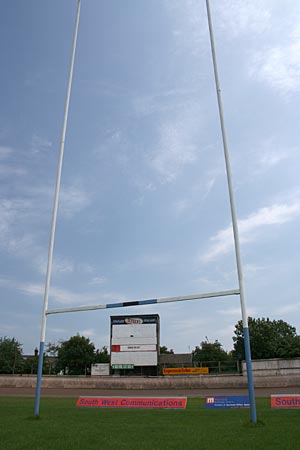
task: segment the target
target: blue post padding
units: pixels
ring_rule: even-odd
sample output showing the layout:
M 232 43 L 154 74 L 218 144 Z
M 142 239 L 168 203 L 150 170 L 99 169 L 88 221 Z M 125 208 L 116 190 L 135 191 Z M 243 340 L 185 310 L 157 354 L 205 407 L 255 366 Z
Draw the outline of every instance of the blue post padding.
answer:
M 34 416 L 38 416 L 39 414 L 40 399 L 40 395 L 42 376 L 43 365 L 44 347 L 44 342 L 40 342 L 39 358 L 38 365 L 37 381 L 36 388 L 35 405 L 34 412 Z
M 140 305 L 156 304 L 157 303 L 157 299 L 151 299 L 147 300 L 141 300 L 139 301 L 139 305 Z
M 243 329 L 244 333 L 244 345 L 245 349 L 246 365 L 247 369 L 248 385 L 249 398 L 250 402 L 250 406 L 251 422 L 255 424 L 257 422 L 256 407 L 255 400 L 254 387 L 252 371 L 251 353 L 250 346 L 249 330 L 248 327 Z
M 106 304 L 106 308 L 108 309 L 109 308 L 114 308 L 123 307 L 123 303 L 116 303 L 112 304 Z

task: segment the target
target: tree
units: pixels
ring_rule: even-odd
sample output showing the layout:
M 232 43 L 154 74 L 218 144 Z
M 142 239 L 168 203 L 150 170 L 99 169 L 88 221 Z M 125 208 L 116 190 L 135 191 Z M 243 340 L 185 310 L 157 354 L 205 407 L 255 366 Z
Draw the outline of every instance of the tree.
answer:
M 49 342 L 47 345 L 46 354 L 51 357 L 57 357 L 58 353 L 59 345 L 55 344 L 56 343 Z
M 200 346 L 196 346 L 193 352 L 193 361 L 196 362 L 221 361 L 226 361 L 230 359 L 230 355 L 223 349 L 221 343 L 217 340 L 212 343 L 207 340 L 201 342 Z
M 110 356 L 108 352 L 108 350 L 106 346 L 104 346 L 100 349 L 101 350 L 97 349 L 94 359 L 93 363 L 109 363 L 110 361 Z
M 5 374 L 9 374 L 22 373 L 23 364 L 22 345 L 14 338 L 10 339 L 10 338 L 5 337 L 0 339 L 0 373 Z
M 23 373 L 26 374 L 36 374 L 38 369 L 38 362 L 39 358 L 38 354 L 38 350 L 39 349 L 35 348 L 34 355 L 29 355 L 25 358 L 24 363 Z
M 165 346 L 161 346 L 160 349 L 160 354 L 174 354 L 174 350 L 173 349 L 169 349 Z
M 71 375 L 79 375 L 88 373 L 91 365 L 95 359 L 95 346 L 89 339 L 84 337 L 78 334 L 66 341 L 62 341 L 58 346 L 57 355 L 57 362 L 56 367 L 57 371 L 61 370 L 65 373 Z
M 300 356 L 300 336 L 297 336 L 295 327 L 282 320 L 274 320 L 272 321 L 268 318 L 259 318 L 257 319 L 250 317 L 248 319 L 251 350 L 252 359 L 285 358 Z M 243 322 L 240 320 L 236 325 L 234 330 L 235 336 L 233 337 L 234 345 L 234 349 L 233 353 L 236 358 L 240 360 L 245 359 Z
M 44 359 L 45 365 L 48 367 L 43 367 L 43 372 L 50 374 L 56 374 L 59 372 L 56 366 L 57 366 L 57 359 L 59 346 L 58 344 L 49 342 L 47 345 L 46 353 Z

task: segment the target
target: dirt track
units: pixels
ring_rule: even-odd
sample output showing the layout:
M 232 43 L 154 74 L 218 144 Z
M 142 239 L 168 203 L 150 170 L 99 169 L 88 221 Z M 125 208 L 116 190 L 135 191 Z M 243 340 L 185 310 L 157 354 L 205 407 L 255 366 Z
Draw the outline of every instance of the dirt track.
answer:
M 247 395 L 248 393 L 247 389 L 216 389 L 172 389 L 166 390 L 162 389 L 158 390 L 147 390 L 111 389 L 107 390 L 99 389 L 74 389 L 70 388 L 62 389 L 48 388 L 50 389 L 42 389 L 41 394 L 42 397 L 50 397 L 73 398 L 81 396 L 139 396 L 186 396 L 189 398 L 203 398 L 212 395 Z M 296 387 L 274 388 L 256 388 L 255 393 L 256 397 L 267 397 L 273 394 L 295 394 L 300 393 L 300 386 Z M 31 388 L 0 388 L 0 397 L 35 397 L 35 389 Z

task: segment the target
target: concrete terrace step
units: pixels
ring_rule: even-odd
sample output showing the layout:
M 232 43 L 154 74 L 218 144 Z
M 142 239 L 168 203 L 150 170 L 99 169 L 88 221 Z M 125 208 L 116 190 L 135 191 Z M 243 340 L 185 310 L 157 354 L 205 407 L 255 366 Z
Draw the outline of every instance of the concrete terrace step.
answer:
M 153 377 L 127 377 L 105 376 L 101 377 L 95 376 L 43 376 L 42 383 L 42 388 L 51 389 L 106 389 L 110 390 L 117 389 L 130 390 L 135 389 L 139 390 L 152 389 L 158 390 L 162 389 L 200 389 L 223 388 L 247 388 L 247 377 L 242 375 L 230 375 L 226 376 L 212 375 L 193 375 L 191 376 L 175 376 Z M 286 376 L 265 376 L 254 377 L 254 384 L 256 388 L 300 386 L 300 375 Z M 27 376 L 29 375 L 18 376 L 0 375 L 0 388 L 34 388 L 36 384 L 36 376 Z

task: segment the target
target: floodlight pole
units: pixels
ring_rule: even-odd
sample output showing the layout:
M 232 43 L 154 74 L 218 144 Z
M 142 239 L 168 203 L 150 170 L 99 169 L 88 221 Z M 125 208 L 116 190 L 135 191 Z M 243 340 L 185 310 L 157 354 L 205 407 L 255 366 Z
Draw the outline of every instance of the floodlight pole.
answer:
M 48 299 L 52 268 L 53 253 L 54 245 L 56 224 L 58 207 L 58 202 L 61 180 L 62 165 L 67 124 L 70 99 L 73 73 L 76 49 L 80 12 L 81 4 L 81 0 L 77 0 L 77 11 L 74 34 L 71 61 L 70 66 L 68 83 L 64 115 L 60 149 L 57 173 L 56 184 L 52 216 L 52 222 L 49 245 L 46 277 L 44 295 L 44 303 L 42 315 L 41 334 L 39 353 L 38 370 L 37 377 L 35 401 L 34 416 L 39 416 L 40 396 L 42 375 L 44 350 L 46 331 L 46 320 L 47 316 L 46 312 L 48 308 Z
M 257 420 L 252 369 L 251 354 L 247 313 L 246 308 L 245 295 L 241 257 L 238 227 L 234 198 L 232 179 L 230 161 L 226 135 L 223 109 L 222 102 L 220 85 L 218 73 L 215 47 L 214 40 L 212 23 L 209 0 L 206 0 L 206 5 L 209 29 L 212 56 L 216 89 L 218 104 L 220 121 L 222 136 L 227 178 L 230 202 L 232 222 L 234 238 L 235 249 L 240 295 L 240 299 L 244 336 L 244 341 L 247 371 L 249 396 L 250 404 L 251 422 L 256 424 Z

